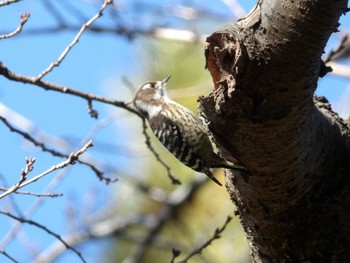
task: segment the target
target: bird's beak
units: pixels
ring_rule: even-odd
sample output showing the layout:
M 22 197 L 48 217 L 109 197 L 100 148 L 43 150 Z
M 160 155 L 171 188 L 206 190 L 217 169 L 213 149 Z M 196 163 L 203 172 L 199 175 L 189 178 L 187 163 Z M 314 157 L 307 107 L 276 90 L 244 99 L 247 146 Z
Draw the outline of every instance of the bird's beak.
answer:
M 171 75 L 170 75 L 161 81 L 162 83 L 163 84 L 168 82 L 168 81 L 171 77 Z

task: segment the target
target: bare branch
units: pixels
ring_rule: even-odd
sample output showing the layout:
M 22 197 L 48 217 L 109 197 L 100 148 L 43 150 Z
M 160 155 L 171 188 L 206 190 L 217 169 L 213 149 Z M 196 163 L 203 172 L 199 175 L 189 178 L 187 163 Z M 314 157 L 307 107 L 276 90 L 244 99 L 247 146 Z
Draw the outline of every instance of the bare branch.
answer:
M 21 0 L 5 0 L 0 2 L 0 6 L 3 6 L 8 5 L 19 1 Z
M 111 99 L 101 96 L 93 94 L 87 93 L 77 90 L 69 88 L 69 87 L 53 83 L 46 81 L 40 79 L 38 80 L 34 77 L 18 74 L 11 71 L 0 61 L 0 75 L 4 75 L 3 76 L 8 79 L 27 84 L 32 84 L 40 87 L 44 89 L 72 95 L 88 100 L 101 102 L 116 106 L 124 109 L 135 114 L 140 117 L 141 116 L 136 110 L 129 106 L 124 102 Z
M 24 14 L 20 14 L 20 19 L 21 17 L 20 23 L 17 29 L 14 31 L 8 34 L 0 35 L 0 40 L 3 39 L 9 38 L 14 36 L 20 33 L 24 25 L 27 21 L 29 19 L 30 15 L 29 13 L 22 13 Z M 0 5 L 1 7 L 1 2 Z
M 125 263 L 138 262 L 148 247 L 153 244 L 155 237 L 166 223 L 173 217 L 176 212 L 178 208 L 191 198 L 198 188 L 203 185 L 204 182 L 209 179 L 205 177 L 197 177 L 189 184 L 184 185 L 178 188 L 169 194 L 167 198 L 167 206 L 160 210 L 156 216 L 156 220 L 149 222 L 148 233 L 144 237 L 139 239 L 137 245 L 129 255 L 123 262 Z
M 221 228 L 217 228 L 215 231 L 213 236 L 203 244 L 199 247 L 195 249 L 184 259 L 176 263 L 185 263 L 192 257 L 197 254 L 201 254 L 203 250 L 204 249 L 208 246 L 215 240 L 221 238 L 221 235 L 230 221 L 232 220 L 232 216 L 228 216 L 225 223 L 224 224 Z M 181 251 L 174 249 L 173 250 L 173 257 L 171 261 L 172 262 L 174 262 L 174 259 L 178 256 L 180 255 Z
M 37 81 L 41 79 L 46 75 L 54 69 L 52 68 L 59 66 L 60 64 L 67 55 L 72 48 L 77 44 L 80 38 L 86 29 L 94 22 L 99 18 L 101 17 L 104 10 L 108 5 L 113 3 L 113 1 L 111 0 L 105 0 L 103 4 L 98 13 L 87 22 L 88 23 L 83 24 L 80 30 L 76 36 L 73 40 L 67 47 L 60 56 L 55 62 L 51 63 L 51 65 L 39 74 L 35 79 L 35 81 Z
M 26 167 L 23 171 L 22 169 L 22 177 L 25 177 L 26 178 L 29 173 L 33 170 L 33 166 L 35 162 L 35 158 L 33 158 L 29 157 L 31 158 L 26 158 Z
M 98 113 L 94 108 L 93 110 L 92 100 L 88 100 L 88 111 L 91 117 L 97 119 L 98 117 Z
M 91 225 L 83 231 L 74 231 L 67 234 L 64 238 L 71 246 L 75 246 L 84 242 L 92 238 L 102 238 L 114 235 L 120 234 L 120 231 L 126 230 L 129 226 L 130 227 L 137 225 L 143 225 L 147 226 L 157 218 L 153 215 L 128 215 L 124 216 L 114 216 L 102 222 L 98 222 Z M 35 262 L 52 262 L 60 255 L 65 251 L 65 249 L 60 242 L 57 241 L 50 245 L 46 250 L 42 252 L 35 258 Z
M 15 223 L 12 227 L 8 232 L 3 238 L 0 243 L 0 247 L 5 247 L 10 241 L 16 237 L 21 229 L 21 223 L 19 222 L 18 221 L 16 225 Z M 22 215 L 23 217 L 28 218 L 34 214 L 43 204 L 43 203 L 48 199 L 44 197 L 40 197 L 24 212 L 17 213 Z M 51 192 L 62 180 L 62 179 L 67 172 L 67 170 L 61 170 L 51 181 L 45 188 L 43 192 Z M 10 198 L 13 196 L 11 195 L 8 197 Z
M 33 170 L 33 166 L 35 161 L 35 158 L 26 158 L 26 168 L 24 169 L 22 169 L 21 175 L 18 181 L 15 185 L 8 189 L 1 195 L 0 194 L 0 199 L 4 196 L 17 191 L 23 184 L 27 178 L 27 175 Z
M 5 119 L 9 122 L 10 126 L 15 127 L 20 127 L 21 131 L 25 131 L 33 137 L 40 138 L 40 142 L 45 142 L 64 151 L 71 149 L 71 145 L 65 140 L 59 137 L 47 133 L 36 126 L 32 121 L 16 111 L 8 107 L 0 102 L 0 116 Z
M 342 37 L 338 46 L 330 50 L 330 51 L 327 55 L 324 61 L 324 63 L 329 63 L 327 62 L 333 61 L 344 58 L 346 58 L 350 57 L 350 33 L 346 34 Z
M 0 250 L 0 254 L 2 254 L 10 260 L 15 263 L 18 263 L 18 261 L 11 256 L 5 251 L 4 250 Z
M 40 142 L 39 142 L 35 139 L 28 133 L 20 130 L 12 126 L 6 119 L 1 116 L 0 115 L 0 120 L 9 128 L 11 132 L 14 132 L 19 134 L 29 141 L 33 143 L 35 146 L 40 147 L 43 152 L 47 152 L 53 155 L 54 156 L 65 158 L 69 158 L 69 155 L 67 154 L 62 153 L 56 150 L 48 148 L 44 143 Z M 108 185 L 111 182 L 115 182 L 116 180 L 117 179 L 113 180 L 109 178 L 103 176 L 104 172 L 100 171 L 97 167 L 89 162 L 82 160 L 78 159 L 77 161 L 82 164 L 87 166 L 93 170 L 93 171 L 97 176 L 100 180 L 104 180 Z
M 337 47 L 331 49 L 324 60 L 324 62 L 327 66 L 332 68 L 332 73 L 336 75 L 348 78 L 350 77 L 350 67 L 344 63 L 344 64 L 339 63 L 338 61 L 342 59 L 346 59 L 350 57 L 350 33 L 346 33 L 341 39 L 340 42 Z
M 61 157 L 65 157 L 67 156 L 53 149 L 48 148 L 45 144 L 37 141 L 28 133 L 20 130 L 12 126 L 4 117 L 0 116 L 0 120 L 4 123 L 6 127 L 8 127 L 11 132 L 14 132 L 19 134 L 27 140 L 34 144 L 35 146 L 40 147 L 42 151 L 47 152 L 48 152 L 54 156 Z
M 64 196 L 63 195 L 62 193 L 37 193 L 26 191 L 15 191 L 14 193 L 16 194 L 29 195 L 37 197 L 52 197 L 52 198 Z M 0 191 L 8 191 L 8 188 L 2 187 L 0 187 Z
M 148 36 L 153 37 L 159 39 L 177 41 L 191 43 L 205 43 L 206 35 L 202 34 L 189 30 L 178 29 L 162 27 L 156 27 L 148 29 L 140 29 L 128 28 L 124 26 L 119 25 L 119 26 L 110 27 L 94 26 L 89 26 L 89 31 L 95 33 L 106 33 L 115 35 L 124 36 L 129 40 L 131 40 L 139 36 Z M 67 31 L 74 31 L 78 29 L 78 27 L 74 25 L 62 26 L 64 25 L 58 25 L 56 26 L 51 26 L 39 29 L 33 28 L 27 30 L 22 33 L 27 35 L 46 34 L 53 34 L 58 32 Z
M 166 196 L 157 202 L 163 202 L 166 206 L 155 214 L 146 215 L 144 214 L 135 214 L 120 216 L 120 215 L 109 217 L 105 220 L 93 223 L 88 228 L 84 228 L 84 231 L 74 231 L 67 234 L 64 238 L 71 246 L 75 246 L 92 238 L 103 238 L 111 236 L 120 236 L 127 239 L 131 236 L 124 236 L 127 229 L 136 225 L 145 227 L 147 233 L 143 236 L 135 238 L 130 238 L 134 241 L 138 243 L 134 250 L 123 263 L 138 262 L 147 248 L 151 245 L 156 245 L 165 248 L 165 244 L 167 248 L 168 248 L 174 245 L 174 242 L 168 242 L 163 239 L 159 241 L 156 236 L 159 231 L 169 220 L 171 220 L 179 207 L 187 202 L 208 179 L 209 178 L 202 176 L 204 177 L 196 177 L 191 183 L 181 186 Z M 57 241 L 50 246 L 49 248 L 42 252 L 35 258 L 35 262 L 51 262 L 65 251 L 64 247 Z M 176 244 L 175 246 L 181 246 L 181 244 Z M 111 209 L 106 210 L 111 211 Z
M 86 262 L 81 253 L 71 246 L 61 238 L 61 236 L 55 233 L 43 225 L 40 224 L 35 221 L 29 219 L 21 218 L 23 217 L 18 217 L 8 212 L 2 211 L 0 211 L 0 215 L 1 214 L 8 216 L 13 219 L 22 223 L 26 223 L 32 225 L 33 225 L 45 231 L 49 234 L 53 236 L 58 239 L 61 243 L 65 245 L 66 249 L 68 249 L 72 251 L 76 254 L 78 255 L 82 262 Z
M 172 255 L 173 255 L 171 259 L 170 263 L 175 263 L 175 259 L 179 256 L 180 256 L 181 252 L 182 251 L 174 248 L 172 250 Z
M 6 191 L 0 195 L 0 199 L 16 191 L 16 190 L 21 188 L 36 181 L 50 173 L 56 170 L 58 170 L 70 165 L 74 165 L 78 159 L 80 155 L 84 153 L 87 149 L 93 145 L 91 140 L 85 144 L 81 149 L 74 153 L 71 153 L 67 159 L 67 160 L 51 167 L 51 168 L 44 172 L 34 177 L 28 181 L 17 184 Z

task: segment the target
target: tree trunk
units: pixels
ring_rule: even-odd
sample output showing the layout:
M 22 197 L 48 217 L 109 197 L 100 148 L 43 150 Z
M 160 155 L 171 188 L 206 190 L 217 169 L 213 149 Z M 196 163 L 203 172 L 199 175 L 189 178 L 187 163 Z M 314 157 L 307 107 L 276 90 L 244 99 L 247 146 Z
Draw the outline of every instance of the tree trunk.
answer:
M 222 28 L 207 38 L 207 46 L 205 52 L 208 69 L 212 76 L 215 88 L 214 92 L 207 97 L 200 99 L 201 114 L 209 120 L 209 126 L 225 158 L 232 161 L 237 160 L 248 168 L 249 172 L 226 171 L 226 185 L 231 198 L 236 205 L 241 221 L 251 245 L 253 262 L 350 262 L 350 246 L 349 127 L 337 114 L 332 111 L 326 99 L 314 96 L 318 78 L 328 72 L 321 59 L 326 43 L 331 34 L 337 30 L 339 17 L 347 11 L 347 0 L 260 0 L 250 14 L 236 23 Z

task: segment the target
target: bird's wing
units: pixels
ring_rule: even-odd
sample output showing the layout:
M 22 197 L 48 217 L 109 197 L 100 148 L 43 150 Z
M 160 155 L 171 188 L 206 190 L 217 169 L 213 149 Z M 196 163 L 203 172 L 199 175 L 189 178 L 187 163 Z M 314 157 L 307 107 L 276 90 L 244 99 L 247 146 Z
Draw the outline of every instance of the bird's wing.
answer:
M 161 112 L 156 118 L 152 118 L 149 120 L 149 124 L 153 132 L 162 144 L 179 160 L 184 164 L 194 170 L 198 172 L 204 173 L 212 180 L 216 183 L 221 186 L 222 184 L 214 177 L 209 168 L 205 167 L 204 163 L 200 155 L 197 151 L 198 148 L 191 145 L 194 143 L 189 136 L 186 136 L 183 126 L 180 125 L 165 115 L 164 116 Z
M 186 165 L 195 170 L 201 172 L 203 168 L 203 163 L 201 159 L 199 154 L 197 154 L 195 149 L 189 140 L 184 131 L 183 127 L 168 117 L 161 113 L 159 113 L 156 118 L 152 118 L 149 120 L 149 124 L 153 132 L 162 144 L 179 160 Z

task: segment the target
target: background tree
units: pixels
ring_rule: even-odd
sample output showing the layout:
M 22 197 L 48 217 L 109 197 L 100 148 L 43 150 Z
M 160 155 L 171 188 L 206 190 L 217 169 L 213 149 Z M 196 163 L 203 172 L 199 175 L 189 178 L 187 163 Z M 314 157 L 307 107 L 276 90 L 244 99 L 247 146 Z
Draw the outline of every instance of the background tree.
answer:
M 218 262 L 249 262 L 246 240 L 238 228 L 238 216 L 231 223 L 234 208 L 223 188 L 208 184 L 205 175 L 190 176 L 190 170 L 178 164 L 147 132 L 145 124 L 126 103 L 131 97 L 136 86 L 148 79 L 160 79 L 171 73 L 171 97 L 195 111 L 197 97 L 215 89 L 211 95 L 201 99 L 201 112 L 210 122 L 209 126 L 226 158 L 239 160 L 249 168 L 249 173 L 226 173 L 227 188 L 251 244 L 254 261 L 337 261 L 347 259 L 347 215 L 347 123 L 332 111 L 324 98 L 317 97 L 312 101 L 318 77 L 328 72 L 320 59 L 328 37 L 336 27 L 339 16 L 346 11 L 346 3 L 296 1 L 259 1 L 249 16 L 212 34 L 207 40 L 204 58 L 203 53 L 205 36 L 229 21 L 244 15 L 243 9 L 234 1 L 219 1 L 211 4 L 186 2 L 173 3 L 165 7 L 164 3 L 135 1 L 123 4 L 109 1 L 95 3 L 42 1 L 37 3 L 5 1 L 0 4 L 9 26 L 14 13 L 25 6 L 32 15 L 23 14 L 18 29 L 2 33 L 0 67 L 2 95 L 0 132 L 6 140 L 1 160 L 3 187 L 1 212 L 4 220 L 0 248 L 5 260 L 47 262 L 59 258 L 64 262 L 81 260 L 94 261 L 92 251 L 97 245 L 90 240 L 117 240 L 101 253 L 111 262 L 178 262 L 182 260 Z M 347 56 L 348 40 L 345 34 L 335 48 L 324 57 L 325 62 L 334 68 L 335 73 L 347 76 L 337 62 Z M 66 228 L 55 218 L 65 210 Z M 39 12 L 48 15 L 44 23 L 36 19 Z M 205 60 L 214 82 L 202 68 Z M 183 185 L 171 185 L 175 178 L 179 178 Z M 25 144 L 10 141 L 23 137 Z M 104 86 L 95 79 L 104 79 Z M 110 189 L 114 195 L 104 195 Z M 110 77 L 118 72 L 119 78 Z M 25 167 L 19 174 L 18 167 Z M 120 61 L 123 67 L 115 67 Z M 101 89 L 92 86 L 113 88 Z M 330 183 L 329 174 L 334 174 Z M 23 248 L 19 257 L 19 247 Z

